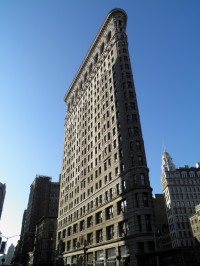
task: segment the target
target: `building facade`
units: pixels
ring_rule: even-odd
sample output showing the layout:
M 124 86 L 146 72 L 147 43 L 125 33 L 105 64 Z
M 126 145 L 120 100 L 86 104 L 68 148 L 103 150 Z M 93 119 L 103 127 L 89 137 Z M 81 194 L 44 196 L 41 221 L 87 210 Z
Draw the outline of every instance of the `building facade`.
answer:
M 35 238 L 36 226 L 37 222 L 44 216 L 49 217 L 47 216 L 52 216 L 57 217 L 58 211 L 58 207 L 59 191 L 60 187 L 59 182 L 52 182 L 52 178 L 47 176 L 37 175 L 30 187 L 30 191 L 28 205 L 25 214 L 23 218 L 22 228 L 23 234 L 20 239 L 21 250 L 21 254 L 16 254 L 20 257 L 23 258 L 23 262 L 27 262 L 29 259 L 29 252 L 33 252 Z
M 65 96 L 67 107 L 65 126 L 62 172 L 61 176 L 58 220 L 57 249 L 59 255 L 65 265 L 104 265 L 105 260 L 108 265 L 137 265 L 135 254 L 139 252 L 147 252 L 155 249 L 154 220 L 152 201 L 152 191 L 149 181 L 149 170 L 147 166 L 139 114 L 128 49 L 128 44 L 126 32 L 127 15 L 122 9 L 114 9 L 108 14 L 90 48 Z
M 33 253 L 33 265 L 40 265 L 53 266 L 55 258 L 56 240 L 56 239 L 57 217 L 42 217 L 40 221 L 37 223 L 36 228 L 35 241 Z
M 157 238 L 157 246 L 159 250 L 170 249 L 172 248 L 170 235 L 168 222 L 167 215 L 165 207 L 165 202 L 164 195 L 162 194 L 156 194 L 154 195 L 153 196 L 153 202 L 155 217 L 155 223 Z
M 15 262 L 22 262 L 24 261 L 23 250 L 23 244 L 25 240 L 24 238 L 25 234 L 25 230 L 26 218 L 26 210 L 24 210 L 22 221 L 20 236 L 20 238 L 17 245 L 15 250 L 14 257 Z
M 180 247 L 186 247 L 195 245 L 195 240 L 193 237 L 190 225 L 189 218 L 191 215 L 195 213 L 195 205 L 200 204 L 200 165 L 197 164 L 196 168 L 187 166 L 176 168 L 173 162 L 171 157 L 168 152 L 164 152 L 162 156 L 162 174 L 161 178 L 162 184 L 162 188 L 165 199 L 165 203 L 168 220 L 171 239 L 173 248 Z

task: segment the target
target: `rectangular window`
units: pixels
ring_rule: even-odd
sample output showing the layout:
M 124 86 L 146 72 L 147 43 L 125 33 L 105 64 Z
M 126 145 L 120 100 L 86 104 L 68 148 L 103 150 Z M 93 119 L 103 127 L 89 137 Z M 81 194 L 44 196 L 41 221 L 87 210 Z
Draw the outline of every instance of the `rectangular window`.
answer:
M 138 127 L 134 127 L 134 136 L 139 136 L 139 128 Z
M 74 249 L 77 248 L 77 238 L 73 239 L 73 247 Z
M 112 173 L 110 171 L 109 176 L 109 181 L 113 180 L 112 179 Z
M 74 224 L 73 227 L 73 233 L 77 233 L 78 229 L 78 225 L 76 224 Z
M 115 175 L 116 177 L 119 173 L 119 168 L 117 166 L 115 169 Z
M 140 151 L 141 149 L 141 145 L 140 141 L 136 141 L 136 147 L 137 151 Z
M 107 220 L 113 218 L 113 206 L 108 206 L 110 207 L 106 208 L 106 218 Z
M 88 235 L 87 233 L 87 243 L 88 245 L 92 245 L 93 243 L 93 233 L 89 233 Z
M 118 215 L 121 214 L 128 212 L 127 211 L 127 203 L 126 199 L 124 199 L 120 201 L 117 203 L 117 209 Z
M 102 204 L 102 195 L 100 195 L 99 198 L 99 204 Z
M 131 82 L 127 82 L 128 88 L 132 88 L 132 83 Z
M 101 230 L 97 230 L 96 233 L 96 243 L 99 243 L 103 241 L 103 235 L 102 228 Z
M 106 184 L 108 180 L 107 174 L 104 178 L 104 183 Z
M 133 99 L 134 97 L 133 92 L 131 91 L 129 91 L 129 99 Z
M 142 194 L 143 200 L 143 205 L 144 207 L 148 207 L 149 206 L 148 199 L 148 193 L 147 192 L 143 192 Z
M 83 219 L 81 222 L 80 220 L 80 231 L 83 231 L 85 228 L 85 223 Z
M 71 240 L 67 241 L 67 250 L 70 250 L 71 248 Z
M 122 191 L 126 190 L 126 182 L 127 181 L 123 180 L 121 182 L 121 187 Z
M 123 162 L 122 164 L 121 162 L 120 167 L 121 173 L 123 173 L 125 169 Z
M 138 156 L 138 165 L 142 166 L 143 164 L 143 157 L 142 156 Z
M 146 183 L 145 179 L 145 175 L 144 174 L 140 174 L 140 183 L 141 185 L 145 185 Z
M 152 215 L 149 214 L 145 215 L 146 229 L 148 231 L 152 231 L 151 217 L 151 216 Z
M 65 238 L 66 236 L 66 228 L 65 230 L 64 228 L 62 237 Z
M 136 108 L 136 106 L 134 102 L 131 102 L 130 105 L 131 110 L 135 110 Z
M 127 236 L 128 232 L 128 222 L 127 221 L 123 221 L 118 223 L 119 237 L 123 237 Z
M 108 240 L 114 239 L 114 225 L 110 225 L 112 226 L 108 226 L 106 229 L 106 233 L 107 239 Z
M 93 224 L 93 217 L 91 216 L 87 218 L 87 228 L 91 227 Z
M 101 211 L 97 213 L 96 214 L 96 224 L 98 224 L 102 223 L 102 212 Z
M 68 236 L 72 235 L 71 234 L 71 230 L 72 232 L 71 227 L 68 227 L 67 232 Z

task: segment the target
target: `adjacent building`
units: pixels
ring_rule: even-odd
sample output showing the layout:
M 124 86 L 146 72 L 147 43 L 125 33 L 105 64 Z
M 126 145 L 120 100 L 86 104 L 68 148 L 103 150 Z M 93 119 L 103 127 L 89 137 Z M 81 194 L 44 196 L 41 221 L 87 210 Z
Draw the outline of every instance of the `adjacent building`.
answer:
M 196 207 L 195 205 L 195 214 L 190 217 L 190 223 L 192 230 L 193 235 L 196 240 L 196 244 L 199 245 L 200 245 L 200 205 L 199 203 Z
M 156 194 L 154 195 L 153 196 L 153 202 L 155 217 L 155 223 L 157 239 L 157 246 L 159 250 L 170 249 L 172 248 L 170 235 L 168 222 L 167 215 L 165 207 L 165 202 L 164 195 L 162 194 Z
M 6 192 L 6 184 L 4 184 L 0 183 L 0 219 L 1 217 L 1 216 L 3 208 L 4 201 Z
M 33 254 L 33 264 L 36 265 L 40 265 L 53 266 L 54 264 L 55 259 L 56 241 L 57 218 L 58 217 L 42 217 L 38 222 L 36 225 L 36 230 L 34 247 Z
M 162 156 L 162 174 L 161 178 L 162 182 L 162 188 L 165 199 L 165 203 L 172 245 L 173 248 L 178 247 L 186 247 L 195 245 L 195 240 L 193 237 L 190 225 L 189 218 L 191 215 L 195 213 L 195 206 L 200 203 L 200 164 L 197 163 L 196 167 L 191 167 L 187 166 L 176 168 L 171 157 L 168 152 L 164 152 Z
M 28 253 L 33 252 L 35 237 L 36 230 L 36 226 L 38 222 L 43 216 L 48 217 L 57 217 L 58 209 L 59 187 L 59 182 L 52 182 L 52 178 L 47 176 L 37 175 L 30 187 L 30 191 L 28 204 L 27 209 L 24 214 L 22 226 L 22 234 L 20 240 L 21 249 L 20 254 L 16 254 L 17 258 L 21 258 L 22 262 L 27 262 L 29 256 Z
M 58 218 L 57 247 L 59 258 L 63 259 L 65 265 L 87 265 L 104 265 L 105 261 L 110 265 L 137 265 L 135 254 L 152 251 L 155 247 L 155 228 L 152 201 L 152 191 L 149 180 L 149 170 L 147 166 L 139 113 L 129 54 L 126 31 L 127 15 L 122 9 L 114 9 L 108 15 L 102 25 L 65 96 L 65 101 L 67 105 L 62 171 L 60 185 L 59 211 Z
M 7 265 L 11 265 L 10 264 L 12 260 L 15 249 L 15 246 L 12 244 L 11 244 L 8 249 L 6 256 L 5 264 Z

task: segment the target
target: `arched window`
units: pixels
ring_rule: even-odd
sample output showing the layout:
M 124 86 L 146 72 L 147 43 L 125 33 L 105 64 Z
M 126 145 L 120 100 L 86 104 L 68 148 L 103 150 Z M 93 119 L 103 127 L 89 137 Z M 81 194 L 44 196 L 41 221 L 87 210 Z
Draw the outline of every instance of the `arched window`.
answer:
M 107 35 L 107 43 L 110 41 L 111 37 L 111 31 L 109 31 Z
M 87 79 L 87 71 L 84 76 L 84 81 L 88 80 Z
M 100 53 L 103 53 L 104 49 L 104 41 L 101 45 L 100 49 Z
M 89 67 L 89 72 L 91 72 L 93 67 L 93 66 L 92 62 Z
M 98 59 L 98 53 L 96 53 L 94 60 L 95 63 L 97 63 Z
M 80 87 L 79 87 L 81 91 L 82 87 L 82 80 L 80 83 Z

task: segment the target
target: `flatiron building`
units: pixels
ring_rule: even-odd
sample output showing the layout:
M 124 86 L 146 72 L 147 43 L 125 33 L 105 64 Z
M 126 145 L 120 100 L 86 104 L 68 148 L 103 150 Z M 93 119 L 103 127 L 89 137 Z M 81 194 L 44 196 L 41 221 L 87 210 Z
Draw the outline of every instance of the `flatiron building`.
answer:
M 62 172 L 60 182 L 60 190 L 57 237 L 57 259 L 61 259 L 65 265 L 137 265 L 136 254 L 151 251 L 155 249 L 154 219 L 152 203 L 152 190 L 150 186 L 149 178 L 138 108 L 129 55 L 126 31 L 127 17 L 126 13 L 120 9 L 114 9 L 107 16 L 96 36 L 69 88 L 64 98 L 67 108 L 65 121 Z

